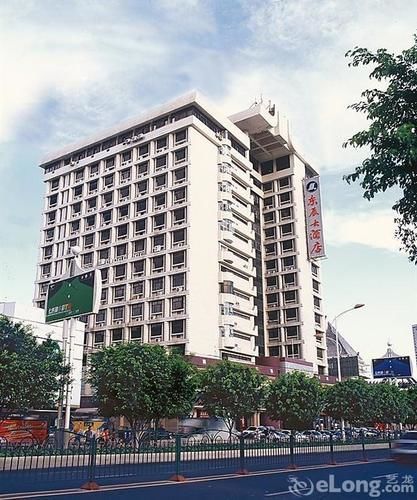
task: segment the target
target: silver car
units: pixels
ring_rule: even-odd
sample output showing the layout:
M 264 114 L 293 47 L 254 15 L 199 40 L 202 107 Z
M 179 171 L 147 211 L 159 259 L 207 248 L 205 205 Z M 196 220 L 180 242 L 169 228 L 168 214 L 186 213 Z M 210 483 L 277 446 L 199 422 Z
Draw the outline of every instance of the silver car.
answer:
M 411 461 L 417 461 L 417 431 L 406 431 L 401 437 L 401 438 L 394 442 L 392 448 L 392 456 L 395 460 L 402 461 L 410 460 Z

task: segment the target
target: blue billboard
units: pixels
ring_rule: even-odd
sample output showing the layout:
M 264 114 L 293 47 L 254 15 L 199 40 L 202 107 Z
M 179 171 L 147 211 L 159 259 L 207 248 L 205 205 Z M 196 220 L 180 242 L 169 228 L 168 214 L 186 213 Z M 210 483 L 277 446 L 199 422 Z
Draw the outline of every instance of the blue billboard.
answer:
M 384 358 L 376 359 L 372 359 L 373 375 L 374 378 L 394 378 L 411 377 L 411 371 L 410 356 L 403 356 L 401 357 Z

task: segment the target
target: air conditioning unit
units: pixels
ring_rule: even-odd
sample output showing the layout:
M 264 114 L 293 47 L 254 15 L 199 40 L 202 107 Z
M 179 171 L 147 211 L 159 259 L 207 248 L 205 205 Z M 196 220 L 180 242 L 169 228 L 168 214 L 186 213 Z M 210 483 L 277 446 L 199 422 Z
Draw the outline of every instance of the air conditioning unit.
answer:
M 136 317 L 132 318 L 132 322 L 136 322 L 143 321 L 143 317 L 141 315 L 140 317 Z
M 70 166 L 75 166 L 76 164 L 76 162 L 75 161 L 71 161 L 70 164 Z
M 140 173 L 139 175 L 138 173 L 138 178 L 143 178 L 147 176 L 149 174 L 147 173 Z
M 121 324 L 124 322 L 121 320 L 113 320 L 113 324 Z
M 145 138 L 145 134 L 137 134 L 139 135 L 135 135 L 132 137 L 132 141 L 137 141 L 141 140 Z
M 160 337 L 156 337 L 158 338 L 152 338 L 150 339 L 152 343 L 153 342 L 158 343 L 162 342 L 162 338 Z
M 150 316 L 150 319 L 157 319 L 161 317 L 162 317 L 162 313 L 156 313 L 158 314 L 154 314 Z
M 163 246 L 159 245 L 158 245 L 156 246 L 155 246 L 153 250 L 155 251 L 153 252 L 158 252 L 163 250 Z
M 131 138 L 127 138 L 127 140 L 126 138 L 123 144 L 128 144 L 133 140 Z
M 128 218 L 127 214 L 126 216 L 123 216 L 119 218 L 119 221 L 124 221 L 128 219 Z
M 131 181 L 129 180 L 131 179 L 127 178 L 125 179 L 121 179 L 120 184 L 125 184 Z
M 87 213 L 91 213 L 95 211 L 97 209 L 93 207 L 94 208 L 89 208 L 87 211 Z
M 100 259 L 99 261 L 99 265 L 103 265 L 107 263 L 109 263 L 110 258 L 109 260 L 108 258 L 106 259 Z
M 182 286 L 177 286 L 179 287 L 175 287 L 174 286 L 173 291 L 177 292 L 184 291 L 184 288 L 186 287 Z
M 103 321 L 96 321 L 95 325 L 98 326 L 104 326 L 105 322 Z
M 142 251 L 137 251 L 133 253 L 133 257 L 137 257 L 143 255 L 144 255 L 145 251 L 144 253 L 144 250 L 140 250 Z
M 182 315 L 186 312 L 183 310 L 175 310 L 177 311 L 173 311 L 173 315 Z

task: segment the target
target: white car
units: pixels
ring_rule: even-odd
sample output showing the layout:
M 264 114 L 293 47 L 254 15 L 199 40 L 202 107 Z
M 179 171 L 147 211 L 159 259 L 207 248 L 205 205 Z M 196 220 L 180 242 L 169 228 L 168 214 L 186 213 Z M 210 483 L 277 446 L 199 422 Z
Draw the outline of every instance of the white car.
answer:
M 406 431 L 401 437 L 401 438 L 394 442 L 392 448 L 392 456 L 395 460 L 400 461 L 417 461 L 417 431 Z

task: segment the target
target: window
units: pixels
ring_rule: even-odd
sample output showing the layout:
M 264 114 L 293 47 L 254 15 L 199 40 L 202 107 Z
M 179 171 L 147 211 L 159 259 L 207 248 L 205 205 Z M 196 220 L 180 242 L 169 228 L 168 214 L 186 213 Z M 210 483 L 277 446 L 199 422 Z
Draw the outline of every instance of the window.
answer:
M 312 281 L 312 287 L 314 292 L 319 293 L 320 293 L 320 285 L 318 281 L 314 279 Z
M 152 341 L 156 339 L 161 339 L 163 335 L 163 323 L 155 323 L 150 325 L 150 341 Z
M 112 342 L 114 343 L 118 343 L 122 342 L 123 338 L 123 330 L 122 328 L 112 329 Z
M 185 251 L 178 251 L 180 252 L 175 252 L 171 254 L 171 260 L 172 268 L 181 268 L 185 266 L 186 258 Z
M 278 202 L 279 206 L 285 205 L 291 203 L 292 201 L 292 193 L 289 191 L 278 195 Z
M 171 234 L 172 247 L 180 246 L 184 245 L 186 242 L 186 231 L 185 229 L 181 229 L 179 230 L 173 231 Z
M 275 239 L 276 237 L 276 228 L 274 227 L 270 227 L 272 228 L 266 228 L 264 232 L 265 234 L 265 239 Z
M 162 277 L 158 278 L 156 278 L 151 280 L 151 292 L 154 293 L 163 293 L 164 289 L 164 278 Z
M 97 179 L 88 183 L 88 194 L 90 195 L 96 193 L 98 189 L 98 181 Z
M 165 228 L 166 224 L 166 215 L 164 212 L 163 214 L 159 214 L 153 217 L 153 230 L 160 230 Z
M 263 175 L 267 175 L 273 173 L 273 160 L 267 160 L 269 161 L 263 162 L 261 164 L 261 174 Z
M 289 256 L 281 259 L 282 270 L 284 271 L 289 270 L 295 269 L 296 267 L 296 257 L 294 256 Z
M 177 149 L 173 154 L 174 156 L 174 164 L 178 164 L 183 162 L 187 160 L 187 148 Z
M 110 229 L 107 229 L 100 232 L 100 244 L 105 244 L 110 242 Z
M 165 249 L 165 234 L 158 234 L 152 238 L 152 250 L 153 252 L 157 252 L 161 251 Z
M 232 281 L 226 280 L 224 282 L 220 283 L 220 293 L 224 293 L 233 294 L 234 292 L 234 286 Z
M 150 309 L 149 311 L 150 313 L 150 319 L 154 319 L 157 317 L 162 317 L 164 314 L 164 301 L 162 300 L 157 300 L 155 301 L 151 301 L 149 305 Z
M 131 179 L 131 170 L 132 169 L 128 168 L 123 170 L 120 172 L 120 183 L 122 184 L 130 181 Z
M 280 221 L 288 220 L 293 218 L 293 211 L 292 207 L 289 207 L 279 210 L 279 215 Z
M 132 273 L 132 277 L 143 276 L 145 273 L 145 260 L 141 260 L 137 261 L 134 261 L 131 265 Z
M 89 212 L 95 210 L 97 207 L 97 197 L 95 197 L 87 200 L 87 211 Z
M 286 338 L 287 340 L 298 339 L 299 337 L 299 326 L 289 326 L 285 328 L 286 332 Z
M 287 357 L 292 358 L 299 358 L 300 356 L 300 344 L 293 344 L 286 346 L 287 356 Z
M 158 257 L 154 257 L 151 259 L 152 267 L 152 272 L 160 272 L 164 271 L 165 263 L 165 256 L 156 256 Z
M 184 289 L 185 287 L 185 276 L 184 272 L 179 274 L 175 274 L 171 276 L 171 290 L 174 291 L 180 291 Z
M 112 312 L 112 320 L 115 321 L 123 321 L 124 319 L 124 312 L 125 308 L 122 306 L 120 307 L 115 307 L 111 310 Z
M 147 199 L 143 199 L 135 203 L 135 215 L 136 217 L 142 215 L 146 213 L 147 209 Z
M 289 177 L 283 177 L 278 180 L 279 189 L 283 189 L 290 188 L 291 186 L 291 178 Z
M 170 332 L 171 336 L 176 337 L 183 337 L 185 334 L 185 324 L 184 320 L 175 320 L 171 322 L 170 323 Z
M 269 347 L 269 354 L 270 356 L 281 357 L 281 346 L 272 346 L 274 347 Z
M 55 230 L 53 228 L 51 229 L 47 229 L 45 232 L 45 241 L 48 242 L 53 240 L 54 238 L 54 234 Z
M 98 174 L 99 170 L 99 164 L 98 163 L 91 165 L 89 168 L 89 173 L 90 177 L 94 175 Z
M 84 249 L 86 249 L 90 248 L 94 246 L 94 242 L 95 236 L 94 234 L 90 234 L 85 236 L 84 235 L 83 241 L 84 239 Z
M 114 175 L 112 174 L 104 177 L 104 187 L 107 188 L 111 188 L 114 184 Z
M 181 203 L 186 201 L 186 189 L 187 188 L 183 187 L 172 191 L 173 197 L 173 203 L 176 204 Z
M 166 203 L 167 197 L 166 193 L 161 193 L 163 194 L 159 194 L 153 198 L 153 206 L 154 210 L 160 210 L 166 207 Z
M 148 193 L 148 181 L 146 180 L 139 182 L 136 185 L 136 196 L 142 196 Z
M 110 169 L 114 168 L 115 164 L 115 157 L 113 157 L 105 160 L 105 167 L 107 170 Z
M 282 253 L 291 252 L 295 251 L 295 241 L 294 239 L 291 239 L 281 242 L 281 251 Z
M 322 320 L 322 316 L 320 314 L 316 313 L 314 313 L 315 323 L 317 326 L 321 326 Z
M 284 287 L 296 286 L 297 282 L 296 275 L 293 273 L 290 273 L 283 275 L 283 283 Z
M 273 244 L 266 244 L 265 247 L 265 254 L 268 255 L 276 255 L 277 251 L 277 246 L 274 242 Z
M 275 207 L 275 198 L 272 196 L 264 199 L 264 208 L 269 209 Z
M 184 167 L 173 171 L 173 180 L 174 184 L 176 184 L 181 183 L 185 181 L 187 176 L 187 171 L 185 167 Z
M 138 149 L 138 156 L 139 158 L 148 156 L 149 154 L 149 143 L 147 144 L 141 145 Z
M 131 151 L 127 151 L 123 153 L 122 154 L 122 163 L 130 161 L 132 158 L 132 151 L 130 150 Z M 130 173 L 130 168 L 129 171 Z
M 175 133 L 174 137 L 174 141 L 175 145 L 177 145 L 187 141 L 187 130 L 185 129 Z
M 94 333 L 94 345 L 100 345 L 104 344 L 105 332 L 103 331 L 98 331 Z
M 94 215 L 90 216 L 88 216 L 85 220 L 85 224 L 86 230 L 89 230 L 94 229 L 96 221 L 96 216 Z
M 262 187 L 264 192 L 269 192 L 273 190 L 273 182 L 265 182 L 267 183 L 263 183 Z
M 271 322 L 279 322 L 280 318 L 280 314 L 278 310 L 269 310 L 271 311 L 267 311 L 268 321 Z
M 171 299 L 171 313 L 174 314 L 180 314 L 185 313 L 185 297 L 183 296 L 178 296 L 180 297 L 175 297 Z
M 104 212 L 103 211 L 101 215 L 102 223 L 103 225 L 107 225 L 111 223 L 112 221 L 112 210 L 108 210 Z
M 291 223 L 287 224 L 284 224 L 280 226 L 281 237 L 283 237 L 294 234 L 293 228 L 293 224 Z
M 114 301 L 118 301 L 125 300 L 126 294 L 126 289 L 125 285 L 120 285 L 122 286 L 117 286 L 113 288 L 113 299 Z
M 186 220 L 186 209 L 184 208 L 179 208 L 173 211 L 172 212 L 173 225 L 179 225 L 185 222 Z
M 101 304 L 107 304 L 108 294 L 108 289 L 106 288 L 102 288 L 100 300 L 101 302 Z
M 156 146 L 155 144 L 156 152 L 165 149 L 168 147 L 168 139 L 167 137 L 163 137 L 156 140 Z
M 126 264 L 122 264 L 114 267 L 114 275 L 116 279 L 122 279 L 126 278 Z
M 80 221 L 79 220 L 71 222 L 70 227 L 70 233 L 73 234 L 78 233 L 80 229 Z
M 59 188 L 59 178 L 58 178 L 50 181 L 49 185 L 50 189 L 50 191 L 53 191 Z
M 97 314 L 95 319 L 95 323 L 97 324 L 106 322 L 107 310 L 105 309 L 101 309 Z
M 267 260 L 265 264 L 266 272 L 268 274 L 273 273 L 278 271 L 278 260 L 276 259 L 270 259 L 272 260 Z
M 101 276 L 102 284 L 104 284 L 108 282 L 108 268 L 104 268 L 106 269 L 101 269 Z
M 128 218 L 129 214 L 129 206 L 128 204 L 118 208 L 118 220 L 125 220 Z
M 276 212 L 272 211 L 264 214 L 264 222 L 267 223 L 271 223 L 275 222 L 275 213 Z
M 318 276 L 319 272 L 319 268 L 316 264 L 312 263 L 311 264 L 311 269 L 313 276 L 319 277 Z
M 267 305 L 270 307 L 275 307 L 279 305 L 279 297 L 277 293 L 271 293 L 273 294 L 268 294 L 266 295 L 267 301 Z
M 137 177 L 140 178 L 144 176 L 148 175 L 149 171 L 149 162 L 143 162 L 138 165 L 137 164 L 136 171 Z
M 104 193 L 106 194 L 102 195 L 102 206 L 105 207 L 110 206 L 113 202 L 113 192 L 108 192 L 110 193 Z
M 131 327 L 130 330 L 130 340 L 133 341 L 137 341 L 142 342 L 143 340 L 143 326 L 137 326 L 135 327 Z
M 116 258 L 120 258 L 121 257 L 126 258 L 127 256 L 127 244 L 116 245 Z
M 297 291 L 295 290 L 292 291 L 288 291 L 284 292 L 283 296 L 284 298 L 284 304 L 292 304 L 298 302 Z
M 296 308 L 291 308 L 289 309 L 285 309 L 284 311 L 285 321 L 289 322 L 290 321 L 298 321 L 298 309 Z
M 133 299 L 142 297 L 144 292 L 144 282 L 142 281 L 138 281 L 140 282 L 132 283 L 131 288 L 131 298 Z
M 155 171 L 159 171 L 164 169 L 167 168 L 168 164 L 167 155 L 163 155 L 156 158 L 155 157 L 154 163 L 155 167 Z
M 133 256 L 136 257 L 138 252 L 140 254 L 145 252 L 146 248 L 146 239 L 141 239 L 139 240 L 133 241 Z
M 53 246 L 52 245 L 45 247 L 43 250 L 43 256 L 44 258 L 48 258 L 52 257 L 52 254 Z
M 75 182 L 78 182 L 83 180 L 84 176 L 84 169 L 80 169 L 76 171 L 75 172 Z
M 280 329 L 278 328 L 267 329 L 268 332 L 268 336 L 269 340 L 276 340 L 280 341 Z
M 234 313 L 234 311 L 233 304 L 229 302 L 225 302 L 225 303 L 220 305 L 220 313 L 223 315 L 233 315 Z
M 128 224 L 125 224 L 121 225 L 116 228 L 117 230 L 117 239 L 124 239 L 128 237 Z
M 321 307 L 321 299 L 315 296 L 313 296 L 314 307 L 317 309 L 320 309 Z
M 76 203 L 71 206 L 71 214 L 74 218 L 74 216 L 79 216 L 81 212 L 81 203 Z
M 130 188 L 131 187 L 127 186 L 120 189 L 119 190 L 119 200 L 120 202 L 124 201 L 128 199 L 130 195 Z
M 49 197 L 48 200 L 48 207 L 51 208 L 55 207 L 57 205 L 58 199 L 58 194 L 56 194 L 54 195 Z
M 276 167 L 277 171 L 280 171 L 290 167 L 290 158 L 288 155 L 276 159 Z
M 142 219 L 137 221 L 134 223 L 134 232 L 135 236 L 137 235 L 141 235 L 146 233 L 146 219 Z
M 41 272 L 43 277 L 49 277 L 51 270 L 51 266 L 50 264 L 46 264 L 46 265 L 41 266 Z
M 163 175 L 159 175 L 154 178 L 154 188 L 155 190 L 164 189 L 166 186 L 167 188 L 167 175 L 165 174 L 161 174 Z
M 130 307 L 130 311 L 131 319 L 134 320 L 143 320 L 143 304 L 141 303 L 137 303 L 139 304 L 132 304 Z

